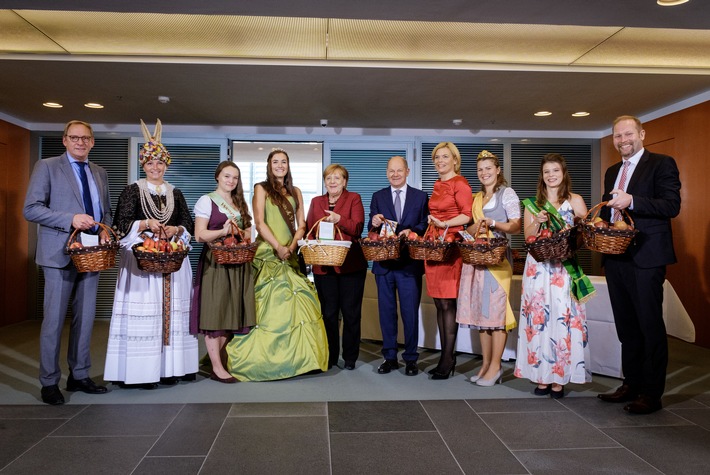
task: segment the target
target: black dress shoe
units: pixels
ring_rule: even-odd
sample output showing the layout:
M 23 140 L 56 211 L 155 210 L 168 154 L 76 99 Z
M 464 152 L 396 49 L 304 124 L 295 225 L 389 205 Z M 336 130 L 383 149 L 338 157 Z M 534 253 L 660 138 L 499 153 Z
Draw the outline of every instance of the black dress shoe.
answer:
M 41 388 L 41 397 L 43 402 L 50 405 L 61 405 L 65 403 L 65 400 L 58 386 L 59 385 L 52 385 L 50 386 L 46 386 Z
M 153 390 L 158 388 L 158 383 L 143 383 L 131 384 L 127 384 L 123 382 L 115 382 L 112 384 L 117 384 L 120 388 L 125 389 L 138 389 Z
M 640 414 L 644 415 L 653 413 L 662 409 L 662 404 L 660 399 L 651 398 L 650 396 L 641 395 L 636 399 L 630 403 L 625 406 L 624 409 L 627 412 L 635 414 Z
M 413 376 L 417 375 L 419 371 L 417 365 L 415 361 L 408 361 L 407 363 L 406 361 L 405 375 L 409 376 Z
M 161 377 L 159 381 L 159 384 L 163 385 L 170 386 L 176 385 L 179 381 L 179 377 Z
M 398 361 L 396 360 L 392 360 L 386 359 L 378 368 L 377 372 L 380 374 L 387 374 L 391 372 L 393 370 L 397 370 L 399 366 L 398 365 Z
M 196 373 L 191 373 L 184 375 L 179 378 L 182 381 L 187 382 L 191 382 L 196 381 Z
M 630 385 L 624 384 L 618 388 L 617 388 L 615 392 L 607 394 L 598 394 L 598 398 L 605 402 L 619 403 L 626 402 L 634 401 L 639 396 L 638 391 L 634 390 Z
M 69 391 L 80 391 L 89 394 L 103 394 L 107 392 L 107 388 L 104 386 L 98 385 L 94 382 L 89 377 L 78 380 L 74 379 L 72 375 L 70 375 L 67 381 L 66 389 Z
M 356 365 L 356 362 L 354 361 L 346 361 L 344 364 L 344 369 L 349 370 L 354 370 Z
M 545 396 L 551 393 L 551 385 L 547 385 L 545 388 L 535 387 L 534 392 L 535 395 L 540 396 Z

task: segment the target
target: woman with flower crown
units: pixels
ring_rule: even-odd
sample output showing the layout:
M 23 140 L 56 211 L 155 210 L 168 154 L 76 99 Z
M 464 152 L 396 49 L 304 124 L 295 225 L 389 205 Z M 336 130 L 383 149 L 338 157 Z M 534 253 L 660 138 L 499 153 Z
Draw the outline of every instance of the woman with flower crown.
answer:
M 156 388 L 158 383 L 172 385 L 180 380 L 193 381 L 198 370 L 198 339 L 188 331 L 192 290 L 192 271 L 187 257 L 183 260 L 181 268 L 167 277 L 160 273 L 146 272 L 140 269 L 132 251 L 132 246 L 150 236 L 164 234 L 168 239 L 177 238 L 187 247 L 195 226 L 183 194 L 163 179 L 165 172 L 171 162 L 170 154 L 160 142 L 162 128 L 159 120 L 152 136 L 141 120 L 142 131 L 146 142 L 140 151 L 139 160 L 147 177 L 126 187 L 120 195 L 113 223 L 121 242 L 120 259 L 121 264 L 115 292 L 104 374 L 104 379 L 123 387 Z M 171 302 L 167 310 L 163 308 L 166 297 Z M 169 325 L 165 325 L 164 312 L 169 317 Z M 164 328 L 169 328 L 168 336 L 163 334 Z

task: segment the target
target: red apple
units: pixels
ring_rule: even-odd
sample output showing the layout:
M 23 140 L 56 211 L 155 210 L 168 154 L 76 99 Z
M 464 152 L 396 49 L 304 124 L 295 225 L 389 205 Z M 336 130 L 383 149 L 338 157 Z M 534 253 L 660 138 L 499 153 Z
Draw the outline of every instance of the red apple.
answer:
M 549 229 L 545 228 L 540 231 L 540 236 L 538 236 L 542 239 L 546 239 L 551 237 L 552 236 L 552 232 Z
M 407 239 L 412 241 L 416 241 L 419 237 L 416 232 L 410 231 L 408 235 L 407 234 Z
M 533 235 L 530 236 L 528 236 L 525 241 L 526 243 L 531 244 L 537 241 L 537 237 Z

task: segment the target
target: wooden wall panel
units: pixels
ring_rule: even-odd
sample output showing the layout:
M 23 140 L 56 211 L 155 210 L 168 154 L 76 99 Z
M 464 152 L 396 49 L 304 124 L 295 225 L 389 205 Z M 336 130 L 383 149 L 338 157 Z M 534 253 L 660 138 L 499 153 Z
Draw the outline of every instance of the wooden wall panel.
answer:
M 710 159 L 710 101 L 643 124 L 646 134 L 644 144 L 649 150 L 673 156 L 678 164 L 681 183 L 681 196 L 682 202 L 680 215 L 673 221 L 674 245 L 679 263 L 668 267 L 667 277 L 675 289 L 694 323 L 696 330 L 696 344 L 710 348 L 710 320 L 706 318 L 710 301 Z M 602 177 L 607 167 L 620 159 L 609 135 L 601 140 L 601 163 Z
M 30 257 L 28 251 L 28 224 L 21 215 L 30 174 L 30 131 L 0 120 L 0 168 L 2 176 L 0 180 L 0 320 L 0 326 L 22 321 L 27 318 L 28 274 L 28 265 Z

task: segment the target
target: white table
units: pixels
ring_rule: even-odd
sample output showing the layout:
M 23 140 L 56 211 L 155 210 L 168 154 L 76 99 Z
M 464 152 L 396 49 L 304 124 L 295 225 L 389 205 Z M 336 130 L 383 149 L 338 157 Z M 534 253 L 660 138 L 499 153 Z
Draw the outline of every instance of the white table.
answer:
M 597 295 L 586 303 L 591 362 L 590 366 L 593 373 L 616 377 L 621 377 L 621 347 L 617 337 L 609 297 L 606 279 L 601 276 L 589 276 L 597 291 Z M 689 342 L 695 342 L 695 329 L 691 320 L 670 283 L 664 282 L 664 317 L 668 334 Z M 362 319 L 362 339 L 382 340 L 379 322 L 377 303 L 377 292 L 374 275 L 368 272 L 364 293 Z M 440 349 L 440 344 L 436 319 L 436 311 L 433 301 L 426 292 L 426 280 L 424 277 L 424 286 L 420 310 L 418 347 L 433 349 Z M 477 331 L 461 327 L 458 333 L 456 349 L 460 352 L 476 354 L 480 354 L 480 344 Z M 521 285 L 521 276 L 517 275 L 513 277 L 511 292 L 511 305 L 517 317 L 519 313 Z M 510 333 L 503 356 L 504 360 L 516 359 L 517 328 Z M 400 320 L 398 342 L 403 343 L 402 329 Z

